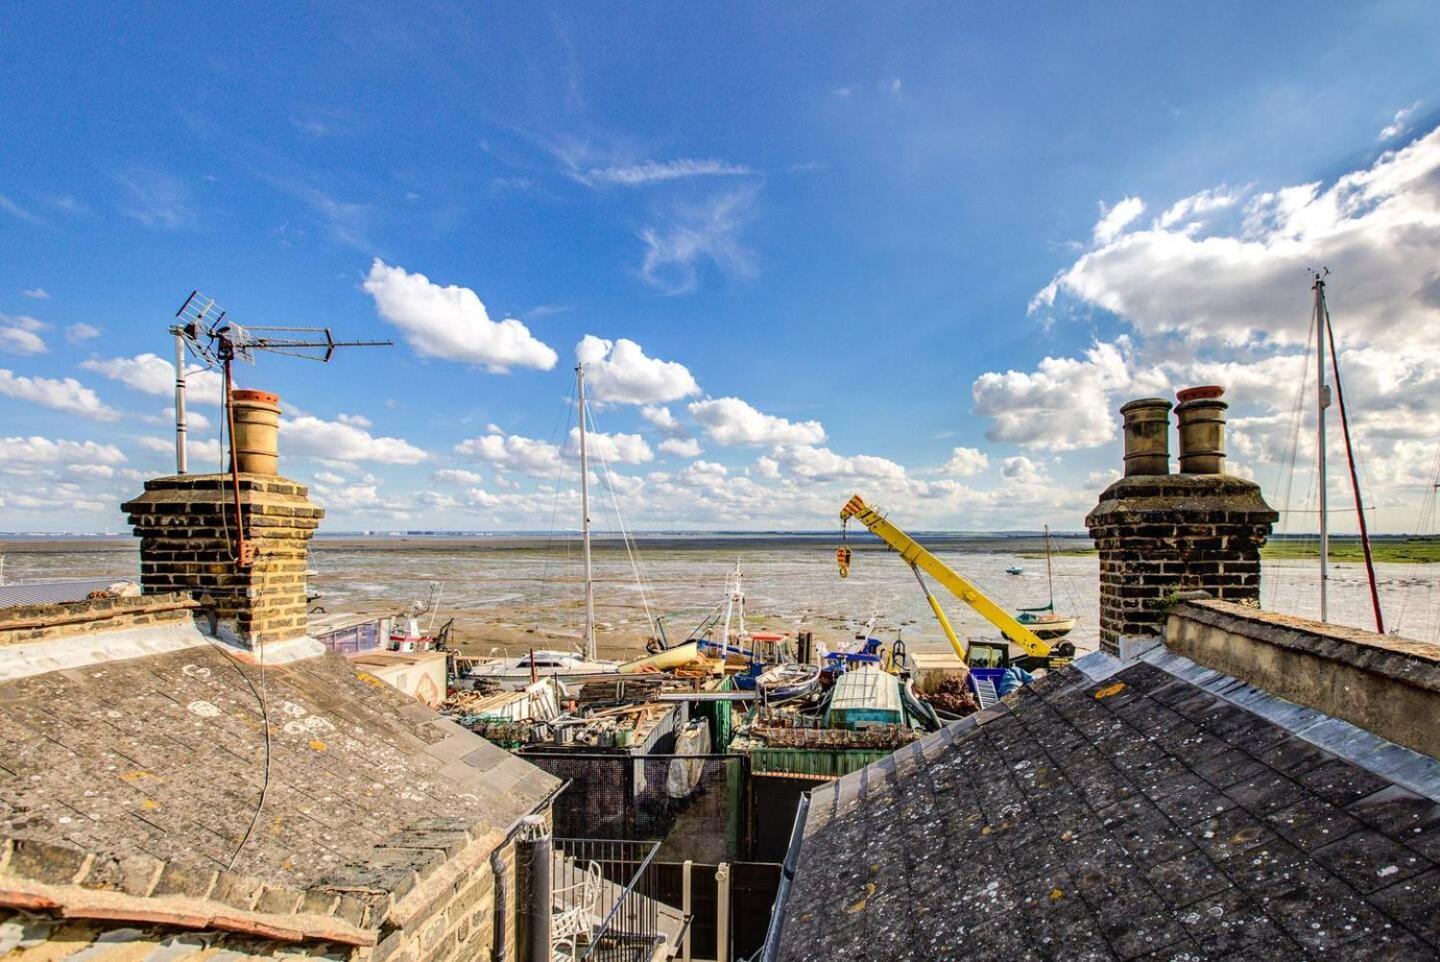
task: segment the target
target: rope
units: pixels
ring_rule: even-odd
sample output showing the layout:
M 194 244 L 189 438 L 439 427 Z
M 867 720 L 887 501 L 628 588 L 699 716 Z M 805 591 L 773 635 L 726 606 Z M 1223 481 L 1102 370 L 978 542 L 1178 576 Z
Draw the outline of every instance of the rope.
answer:
M 647 594 L 647 584 L 637 560 L 637 552 L 632 547 L 631 539 L 625 526 L 618 500 L 615 493 L 612 474 L 602 450 L 597 446 L 596 454 L 600 461 L 615 513 L 618 528 L 640 592 L 642 605 L 652 636 L 657 637 L 659 635 Z M 593 410 L 587 402 L 586 407 L 591 423 L 598 427 Z

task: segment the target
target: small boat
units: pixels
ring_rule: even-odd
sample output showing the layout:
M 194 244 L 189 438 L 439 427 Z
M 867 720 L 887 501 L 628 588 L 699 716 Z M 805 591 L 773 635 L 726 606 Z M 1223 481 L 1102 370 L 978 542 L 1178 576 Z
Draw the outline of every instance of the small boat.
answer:
M 766 701 L 773 703 L 803 696 L 813 691 L 819 685 L 820 671 L 819 666 L 793 663 L 773 666 L 759 675 L 756 681 L 756 688 Z
M 666 670 L 691 664 L 700 657 L 700 641 L 694 640 L 671 647 L 662 649 L 652 654 L 619 665 L 617 670 L 621 673 L 631 673 Z
M 1010 575 L 1019 575 L 1023 574 L 1025 570 L 1022 566 L 1017 565 L 1007 566 L 1006 573 Z

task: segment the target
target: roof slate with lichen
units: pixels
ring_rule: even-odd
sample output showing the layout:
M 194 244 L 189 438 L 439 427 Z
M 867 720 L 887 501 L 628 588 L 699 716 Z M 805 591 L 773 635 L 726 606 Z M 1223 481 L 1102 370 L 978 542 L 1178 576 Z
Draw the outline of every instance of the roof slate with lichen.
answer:
M 265 897 L 256 883 L 285 892 L 323 891 L 399 898 L 462 841 L 502 832 L 560 786 L 555 778 L 457 726 L 331 653 L 264 669 L 242 664 L 210 643 L 180 650 L 37 675 L 0 684 L 0 838 L 19 840 L 5 872 L 18 872 L 21 850 L 47 852 L 46 844 L 108 857 L 143 856 L 168 864 L 159 881 L 118 885 L 132 894 L 161 894 L 169 880 L 187 897 L 221 899 L 253 912 L 286 902 Z M 356 914 L 347 921 L 369 927 L 384 909 Z M 270 736 L 268 768 L 262 698 L 268 709 Z M 321 914 L 345 911 L 322 899 Z
M 875 960 L 1162 959 L 1288 960 L 1321 957 L 1435 959 L 1440 952 L 1440 805 L 1306 741 L 1248 709 L 1143 661 L 1098 681 L 1075 666 L 1050 674 L 1003 705 L 958 723 L 813 794 L 792 890 L 783 915 L 778 958 Z

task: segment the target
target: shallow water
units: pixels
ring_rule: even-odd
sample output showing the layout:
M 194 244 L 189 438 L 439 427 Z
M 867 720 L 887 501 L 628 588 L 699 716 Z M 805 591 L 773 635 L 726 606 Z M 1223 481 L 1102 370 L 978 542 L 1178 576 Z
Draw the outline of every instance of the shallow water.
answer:
M 313 584 L 328 612 L 394 613 L 428 596 L 430 582 L 440 582 L 439 619 L 456 618 L 457 636 L 479 650 L 575 640 L 582 617 L 580 550 L 572 542 L 396 541 L 323 538 L 315 542 Z M 874 616 L 878 632 L 889 639 L 897 630 L 913 649 L 945 648 L 945 640 L 908 568 L 894 554 L 856 542 L 850 578 L 838 578 L 832 540 L 808 539 L 799 543 L 759 539 L 721 545 L 666 543 L 641 548 L 639 562 L 653 611 L 663 615 L 671 640 L 684 635 L 724 600 L 726 577 L 738 561 L 743 570 L 751 626 L 783 630 L 811 629 L 821 640 L 843 639 Z M 1007 608 L 1041 605 L 1048 599 L 1044 558 L 1032 556 L 1018 540 L 1019 550 L 996 550 L 996 539 L 977 539 L 973 545 L 952 537 L 934 552 Z M 13 581 L 63 577 L 135 577 L 139 559 L 133 542 L 58 545 L 11 544 L 6 574 Z M 651 631 L 628 555 L 613 544 L 595 548 L 596 608 L 601 647 L 616 652 L 636 647 Z M 1377 566 L 1387 629 L 1419 640 L 1440 641 L 1440 564 L 1382 564 Z M 1084 650 L 1097 644 L 1097 557 L 1059 554 L 1053 557 L 1056 609 L 1081 619 L 1071 638 Z M 1262 603 L 1269 609 L 1310 617 L 1318 616 L 1318 567 L 1311 561 L 1283 560 L 1263 564 Z M 1363 566 L 1356 564 L 1332 565 L 1330 620 L 1373 629 Z M 992 639 L 999 634 L 966 606 L 934 587 L 961 636 Z M 1026 569 L 1020 576 L 1004 573 L 1013 564 Z

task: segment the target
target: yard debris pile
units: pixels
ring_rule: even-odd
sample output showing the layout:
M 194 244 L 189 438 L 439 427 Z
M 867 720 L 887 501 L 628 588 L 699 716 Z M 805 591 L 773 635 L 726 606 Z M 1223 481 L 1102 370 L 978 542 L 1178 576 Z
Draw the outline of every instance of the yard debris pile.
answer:
M 963 717 L 974 713 L 979 710 L 979 705 L 966 683 L 965 676 L 947 676 L 933 693 L 920 695 L 937 710 L 952 715 Z

